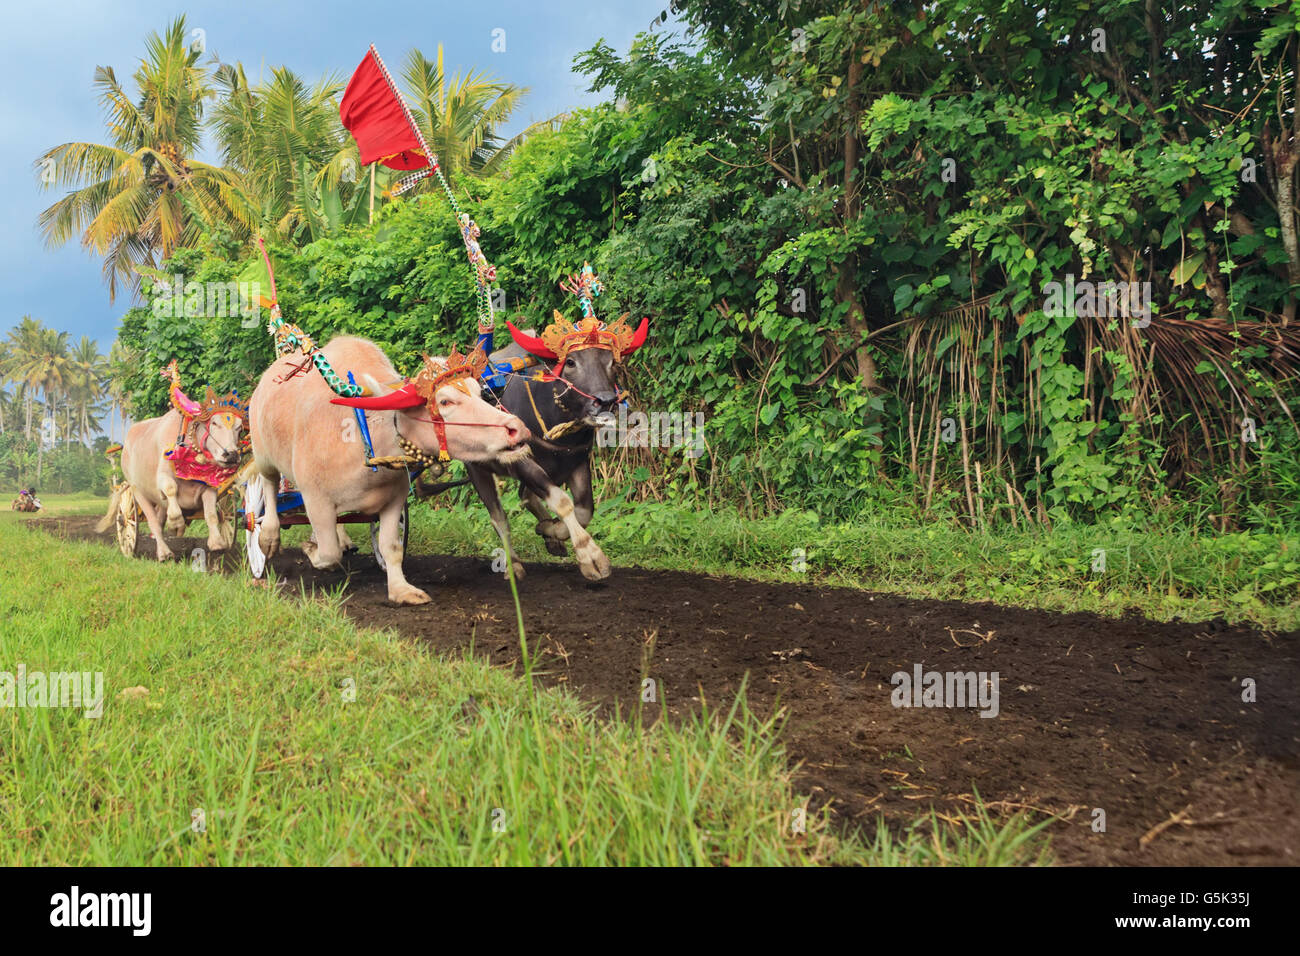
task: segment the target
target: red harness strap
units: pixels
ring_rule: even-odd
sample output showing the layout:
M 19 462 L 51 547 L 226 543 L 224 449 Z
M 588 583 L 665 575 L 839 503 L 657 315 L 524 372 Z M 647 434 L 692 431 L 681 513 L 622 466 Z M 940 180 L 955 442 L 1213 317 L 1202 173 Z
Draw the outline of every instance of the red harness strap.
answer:
M 202 440 L 196 439 L 197 448 L 192 447 L 186 443 L 186 437 L 194 421 L 193 417 L 185 416 L 180 434 L 175 445 L 164 452 L 164 457 L 171 461 L 177 478 L 181 480 L 197 481 L 213 487 L 220 487 L 238 470 L 238 466 L 232 467 L 224 467 L 210 460 L 205 450 L 211 427 L 211 418 L 208 422 Z
M 429 419 L 421 419 L 411 416 L 413 420 L 433 424 L 439 442 L 440 448 L 439 454 L 440 460 L 450 460 L 446 440 L 446 427 L 450 425 L 470 427 L 496 427 L 506 429 L 510 426 L 501 423 L 467 422 L 448 421 L 440 414 L 435 416 L 431 415 Z

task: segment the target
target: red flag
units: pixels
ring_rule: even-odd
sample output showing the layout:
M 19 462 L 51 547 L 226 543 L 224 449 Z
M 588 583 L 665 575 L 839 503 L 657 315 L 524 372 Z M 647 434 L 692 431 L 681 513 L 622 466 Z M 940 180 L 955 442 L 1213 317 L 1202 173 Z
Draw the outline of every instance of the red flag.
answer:
M 413 127 L 403 104 L 372 48 L 368 52 L 349 82 L 340 105 L 341 121 L 357 140 L 362 166 L 378 161 L 390 168 L 400 170 L 418 170 L 429 166 L 421 141 Z

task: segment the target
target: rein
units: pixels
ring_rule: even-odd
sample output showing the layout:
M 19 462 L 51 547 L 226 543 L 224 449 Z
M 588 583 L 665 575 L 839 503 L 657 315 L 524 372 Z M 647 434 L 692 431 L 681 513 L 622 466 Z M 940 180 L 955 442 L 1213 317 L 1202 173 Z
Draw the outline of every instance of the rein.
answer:
M 212 457 L 208 448 L 210 438 L 212 415 L 205 420 L 206 426 L 201 440 L 198 435 L 198 425 L 201 419 L 197 416 L 184 415 L 181 430 L 177 437 L 176 448 L 191 446 L 197 455 Z M 215 443 L 222 452 L 232 451 L 220 443 Z
M 544 421 L 533 396 L 530 383 L 534 380 L 548 383 L 557 381 L 566 384 L 566 391 L 571 390 L 594 401 L 598 401 L 595 397 L 584 391 L 565 378 L 553 372 L 545 372 L 535 378 L 523 376 L 516 372 L 510 372 L 507 377 L 521 377 L 525 386 L 525 390 L 537 422 L 545 428 Z M 549 447 L 552 451 L 569 451 L 574 450 L 555 443 L 552 440 L 583 429 L 590 430 L 594 427 L 579 420 L 570 420 L 559 423 L 545 430 L 542 436 L 534 436 L 534 440 Z M 555 397 L 556 404 L 566 392 L 562 392 Z M 620 391 L 619 398 L 623 398 L 627 393 Z M 590 439 L 586 444 L 590 448 Z M 502 408 L 506 407 L 498 401 Z
M 404 468 L 409 470 L 412 465 L 417 466 L 420 471 L 431 468 L 437 468 L 436 477 L 445 471 L 444 461 L 450 460 L 446 450 L 445 429 L 446 425 L 457 425 L 469 427 L 486 427 L 509 428 L 506 424 L 483 422 L 462 422 L 448 421 L 439 416 L 436 420 L 432 417 L 426 419 L 414 418 L 417 422 L 433 424 L 439 437 L 440 451 L 437 457 L 431 455 L 409 440 L 401 433 L 395 412 L 393 424 L 398 445 L 404 454 L 400 456 L 368 457 L 366 464 L 370 466 L 381 466 L 393 469 Z
M 585 423 L 575 420 L 566 421 L 549 428 L 545 428 L 545 424 L 531 391 L 530 379 L 525 378 L 524 383 L 526 392 L 538 423 L 546 429 L 539 440 L 544 441 L 554 450 L 561 450 L 563 446 L 555 445 L 552 440 L 585 428 L 590 428 Z M 558 405 L 559 395 L 555 398 Z

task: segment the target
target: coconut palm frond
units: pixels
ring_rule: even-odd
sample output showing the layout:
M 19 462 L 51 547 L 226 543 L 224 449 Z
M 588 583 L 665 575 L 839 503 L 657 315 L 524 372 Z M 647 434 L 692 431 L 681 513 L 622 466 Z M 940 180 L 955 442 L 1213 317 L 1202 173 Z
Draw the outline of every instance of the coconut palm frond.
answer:
M 505 163 L 518 147 L 529 138 L 544 133 L 558 131 L 572 114 L 564 112 L 547 119 L 536 122 L 509 139 L 491 149 L 481 151 L 475 155 L 475 172 L 483 176 L 493 176 L 500 172 Z
M 527 90 L 474 71 L 447 77 L 443 62 L 443 51 L 440 44 L 436 59 L 431 61 L 417 48 L 409 52 L 401 77 L 414 120 L 451 182 L 462 173 L 472 173 L 484 169 L 502 147 L 496 131 L 518 107 Z

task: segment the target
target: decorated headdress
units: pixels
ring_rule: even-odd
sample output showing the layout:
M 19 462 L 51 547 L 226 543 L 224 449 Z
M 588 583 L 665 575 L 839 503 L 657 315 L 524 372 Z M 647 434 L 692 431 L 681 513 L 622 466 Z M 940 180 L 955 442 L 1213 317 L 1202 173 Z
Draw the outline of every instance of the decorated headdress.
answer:
M 634 331 L 627 323 L 628 312 L 609 324 L 598 319 L 594 310 L 593 299 L 603 291 L 603 285 L 593 272 L 589 263 L 585 263 L 582 272 L 571 276 L 560 284 L 562 289 L 578 297 L 583 316 L 576 324 L 568 320 L 557 310 L 553 312 L 554 322 L 545 328 L 540 337 L 527 335 L 508 322 L 507 326 L 515 342 L 530 353 L 546 359 L 555 359 L 557 371 L 570 353 L 590 348 L 602 348 L 611 351 L 616 362 L 632 353 L 646 341 L 649 319 L 645 317 Z
M 248 408 L 247 404 L 240 401 L 238 393 L 232 390 L 219 398 L 210 385 L 206 389 L 206 394 L 202 403 L 197 402 L 187 396 L 181 387 L 180 377 L 177 360 L 173 359 L 164 369 L 160 370 L 160 376 L 170 381 L 168 394 L 171 406 L 180 412 L 185 421 L 206 422 L 218 414 L 231 414 L 246 423 Z
M 446 422 L 438 407 L 436 397 L 440 388 L 451 384 L 467 394 L 466 380 L 479 378 L 487 366 L 488 358 L 480 344 L 469 353 L 464 355 L 454 346 L 444 361 L 425 355 L 423 367 L 414 379 L 408 379 L 402 387 L 383 395 L 359 397 L 342 396 L 330 399 L 333 404 L 369 410 L 402 410 L 426 405 L 439 440 L 439 460 L 449 460 L 445 432 Z
M 210 431 L 212 417 L 221 414 L 232 414 L 246 426 L 248 421 L 248 405 L 239 400 L 238 394 L 232 391 L 219 398 L 209 385 L 203 403 L 196 402 L 187 396 L 181 387 L 177 360 L 173 359 L 159 374 L 170 382 L 168 393 L 171 404 L 182 415 L 182 424 L 175 442 L 164 451 L 164 456 L 169 460 L 178 479 L 197 481 L 215 487 L 224 487 L 238 471 L 238 466 L 223 466 L 211 460 L 206 450 L 207 430 L 200 441 L 198 434 L 199 426 L 206 424 Z M 247 452 L 248 440 L 246 435 L 240 443 L 241 452 Z
M 402 387 L 383 395 L 356 397 L 340 396 L 330 400 L 334 404 L 370 410 L 399 410 L 413 408 L 427 403 L 432 417 L 439 418 L 435 400 L 437 391 L 445 385 L 452 384 L 465 391 L 463 380 L 480 376 L 487 365 L 487 357 L 481 347 L 476 346 L 469 354 L 463 354 L 454 346 L 445 361 L 424 355 L 424 366 L 414 379 L 407 379 Z
M 201 406 L 187 396 L 181 387 L 180 377 L 177 360 L 173 359 L 159 374 L 163 378 L 169 380 L 170 384 L 168 391 L 169 400 L 173 408 L 186 418 L 195 418 L 201 410 Z
M 468 355 L 462 354 L 454 346 L 444 362 L 440 362 L 425 355 L 423 368 L 413 381 L 418 392 L 430 406 L 434 406 L 437 392 L 442 386 L 451 384 L 468 393 L 464 383 L 467 379 L 478 379 L 486 368 L 488 357 L 480 346 L 476 346 Z

